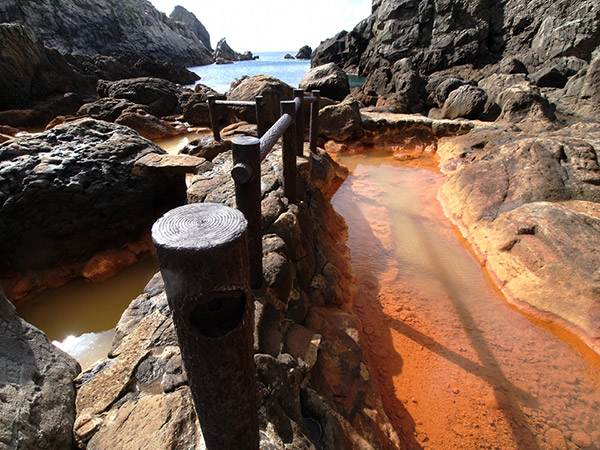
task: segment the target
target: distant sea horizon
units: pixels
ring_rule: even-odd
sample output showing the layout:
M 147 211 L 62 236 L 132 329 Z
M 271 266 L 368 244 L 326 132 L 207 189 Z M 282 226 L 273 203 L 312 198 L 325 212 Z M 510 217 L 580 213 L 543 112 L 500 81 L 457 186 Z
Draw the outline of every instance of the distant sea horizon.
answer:
M 297 88 L 300 82 L 306 73 L 310 68 L 310 60 L 284 59 L 285 54 L 295 55 L 297 51 L 280 51 L 276 52 L 258 52 L 253 54 L 260 57 L 255 60 L 234 62 L 233 64 L 198 66 L 187 68 L 201 77 L 196 84 L 203 84 L 215 90 L 220 93 L 226 93 L 229 89 L 232 82 L 236 79 L 245 75 L 250 76 L 262 74 L 275 77 L 295 88 Z

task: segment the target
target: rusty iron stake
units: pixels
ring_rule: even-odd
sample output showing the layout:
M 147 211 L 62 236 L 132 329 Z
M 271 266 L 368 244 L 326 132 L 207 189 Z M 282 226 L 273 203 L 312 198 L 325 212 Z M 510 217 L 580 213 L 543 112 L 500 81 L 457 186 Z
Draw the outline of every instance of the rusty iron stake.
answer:
M 249 260 L 251 285 L 253 289 L 260 289 L 263 283 L 262 266 L 261 193 L 260 183 L 261 179 L 260 170 L 260 140 L 252 136 L 239 136 L 232 139 L 233 162 L 234 166 L 231 174 L 234 179 L 237 208 L 243 213 L 248 222 Z
M 217 114 L 216 109 L 216 96 L 212 95 L 207 96 L 207 100 L 211 125 L 213 131 L 214 141 L 221 141 L 220 132 Z
M 247 236 L 247 222 L 241 212 L 219 204 L 197 203 L 180 207 L 170 211 L 152 226 L 152 239 L 155 246 L 169 304 L 193 400 L 207 449 L 212 450 L 259 449 L 259 437 L 256 397 L 256 375 L 253 356 L 254 305 L 251 296 L 249 277 Z
M 318 125 L 319 102 L 320 98 L 320 90 L 313 90 L 312 95 L 316 100 L 311 104 L 310 115 L 309 147 L 312 152 L 316 152 L 317 147 Z
M 294 95 L 296 103 L 296 121 L 295 125 L 296 129 L 296 154 L 301 157 L 303 154 L 304 126 L 303 128 L 303 103 L 304 91 L 301 89 L 294 89 Z
M 256 105 L 256 111 L 257 131 L 258 137 L 261 138 L 265 134 L 266 130 L 266 123 L 264 115 L 264 97 L 261 95 L 255 97 Z
M 297 199 L 297 185 L 296 176 L 297 172 L 296 157 L 295 136 L 296 130 L 294 126 L 288 126 L 283 135 L 282 144 L 283 174 L 283 180 L 284 194 L 288 199 L 290 203 L 296 203 Z M 296 118 L 295 101 L 281 101 L 281 115 L 288 114 L 292 117 L 292 125 Z

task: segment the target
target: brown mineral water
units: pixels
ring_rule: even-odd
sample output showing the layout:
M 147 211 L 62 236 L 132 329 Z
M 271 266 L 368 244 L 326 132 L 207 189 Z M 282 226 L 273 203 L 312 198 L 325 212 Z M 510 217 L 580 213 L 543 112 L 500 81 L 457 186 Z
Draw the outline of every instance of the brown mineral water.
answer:
M 580 352 L 509 306 L 500 293 L 493 287 L 476 259 L 444 215 L 436 197 L 445 177 L 435 170 L 434 155 L 424 156 L 415 161 L 399 162 L 387 155 L 337 155 L 352 172 L 333 198 L 334 207 L 346 219 L 356 285 L 354 308 L 361 320 L 370 361 L 381 389 L 385 408 L 395 428 L 404 438 L 407 449 L 600 449 L 600 398 L 598 358 L 584 358 Z

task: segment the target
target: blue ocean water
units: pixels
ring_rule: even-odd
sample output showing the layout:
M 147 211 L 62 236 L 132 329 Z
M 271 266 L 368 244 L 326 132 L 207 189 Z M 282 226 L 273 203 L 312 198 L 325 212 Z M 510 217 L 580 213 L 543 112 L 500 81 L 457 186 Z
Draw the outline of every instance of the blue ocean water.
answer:
M 231 83 L 234 79 L 239 78 L 245 75 L 251 76 L 260 74 L 272 76 L 281 80 L 293 87 L 297 87 L 303 77 L 310 68 L 310 60 L 305 60 L 283 59 L 286 53 L 294 54 L 297 52 L 268 52 L 256 53 L 259 59 L 251 61 L 242 61 L 224 65 L 214 65 L 191 67 L 189 69 L 199 75 L 202 79 L 197 82 L 212 88 L 221 93 L 226 93 L 229 89 Z

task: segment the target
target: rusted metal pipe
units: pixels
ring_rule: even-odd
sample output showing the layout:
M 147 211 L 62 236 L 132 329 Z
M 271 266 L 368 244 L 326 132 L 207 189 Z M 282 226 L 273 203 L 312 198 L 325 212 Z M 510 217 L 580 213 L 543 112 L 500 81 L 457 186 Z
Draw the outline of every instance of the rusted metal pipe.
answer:
M 310 118 L 309 141 L 309 147 L 312 152 L 316 152 L 317 147 L 318 125 L 319 104 L 320 98 L 320 90 L 313 90 L 312 95 L 315 99 L 310 108 Z
M 288 126 L 283 135 L 282 146 L 283 172 L 283 180 L 284 194 L 288 199 L 290 203 L 296 203 L 297 199 L 297 174 L 295 138 L 296 128 L 293 126 Z M 282 116 L 289 115 L 293 122 L 296 118 L 295 101 L 281 101 L 281 112 Z
M 255 97 L 256 110 L 257 132 L 258 137 L 261 138 L 265 134 L 266 130 L 266 121 L 264 115 L 264 110 L 265 106 L 264 101 L 264 97 L 259 95 Z
M 173 320 L 192 396 L 206 446 L 210 450 L 259 449 L 259 436 L 256 398 L 256 377 L 253 356 L 254 305 L 251 297 L 248 260 L 247 222 L 242 213 L 219 204 L 197 203 L 180 207 L 170 211 L 152 226 L 152 236 L 165 286 L 168 302 L 173 314 Z
M 301 157 L 303 154 L 304 126 L 303 128 L 303 109 L 302 102 L 303 104 L 304 91 L 301 89 L 294 89 L 294 93 L 296 110 L 296 121 L 295 125 L 296 131 L 296 154 Z
M 244 215 L 248 223 L 248 239 L 251 287 L 255 289 L 261 288 L 263 283 L 262 266 L 261 194 L 260 180 L 261 176 L 260 165 L 261 161 L 260 148 L 261 141 L 257 138 L 252 136 L 239 136 L 232 139 L 233 165 L 232 175 L 235 183 L 236 206 Z M 247 173 L 241 174 L 242 170 Z
M 207 98 L 209 113 L 213 135 L 215 141 L 221 141 L 218 119 L 216 109 L 216 96 L 210 94 Z

